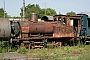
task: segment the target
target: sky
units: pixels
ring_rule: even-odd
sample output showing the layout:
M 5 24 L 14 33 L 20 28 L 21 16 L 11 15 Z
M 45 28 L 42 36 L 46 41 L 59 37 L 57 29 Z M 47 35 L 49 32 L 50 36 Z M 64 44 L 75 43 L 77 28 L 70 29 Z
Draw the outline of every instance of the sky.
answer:
M 55 10 L 57 13 L 58 15 L 60 11 L 61 14 L 66 14 L 68 12 L 72 11 L 77 13 L 84 12 L 90 12 L 90 0 L 25 0 L 25 6 L 27 6 L 29 4 L 40 4 L 38 5 L 42 8 L 45 8 L 45 4 L 43 3 L 46 3 L 46 8 L 50 8 L 55 9 Z M 20 11 L 21 13 L 20 8 L 24 5 L 22 4 L 23 2 L 22 1 L 24 0 L 5 0 L 5 11 L 11 16 L 20 16 Z M 0 0 L 0 8 L 3 8 L 4 4 L 4 0 Z

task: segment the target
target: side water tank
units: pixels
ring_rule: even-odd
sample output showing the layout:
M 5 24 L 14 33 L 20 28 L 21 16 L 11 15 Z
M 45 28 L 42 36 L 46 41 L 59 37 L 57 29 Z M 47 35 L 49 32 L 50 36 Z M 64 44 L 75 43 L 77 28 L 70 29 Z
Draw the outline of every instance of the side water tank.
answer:
M 8 40 L 10 38 L 11 30 L 11 26 L 10 22 L 8 18 L 0 18 L 0 40 Z

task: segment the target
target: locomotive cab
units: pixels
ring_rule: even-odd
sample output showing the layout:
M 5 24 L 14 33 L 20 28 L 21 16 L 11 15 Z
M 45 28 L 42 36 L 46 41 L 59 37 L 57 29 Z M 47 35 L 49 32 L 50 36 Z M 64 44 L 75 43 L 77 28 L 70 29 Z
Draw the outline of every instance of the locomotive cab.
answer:
M 80 22 L 80 18 L 81 16 L 76 15 L 78 16 L 72 16 L 60 15 L 56 15 L 54 19 L 58 19 L 56 20 L 62 25 L 58 26 L 55 26 L 54 28 L 54 32 L 53 37 L 59 37 L 64 38 L 69 37 L 70 38 L 75 37 L 79 37 L 80 25 L 81 27 Z

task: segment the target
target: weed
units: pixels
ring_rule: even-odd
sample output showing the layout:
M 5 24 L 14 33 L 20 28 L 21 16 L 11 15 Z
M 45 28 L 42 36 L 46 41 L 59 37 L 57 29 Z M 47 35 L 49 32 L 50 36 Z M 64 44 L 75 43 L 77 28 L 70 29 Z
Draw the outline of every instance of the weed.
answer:
M 9 40 L 7 41 L 2 41 L 4 40 L 0 41 L 0 53 L 11 52 L 9 51 L 13 52 L 16 51 L 16 48 L 12 47 L 12 42 L 11 44 Z
M 20 47 L 17 51 L 18 53 L 25 54 L 27 53 L 27 49 L 24 47 Z

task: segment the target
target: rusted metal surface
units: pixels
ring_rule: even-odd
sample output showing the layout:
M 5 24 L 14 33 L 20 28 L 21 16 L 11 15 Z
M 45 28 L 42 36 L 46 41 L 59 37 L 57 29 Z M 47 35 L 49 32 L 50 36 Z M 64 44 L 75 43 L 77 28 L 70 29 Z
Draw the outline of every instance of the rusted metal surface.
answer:
M 22 33 L 29 33 L 29 21 L 21 21 L 20 24 L 21 25 L 21 29 Z
M 30 13 L 30 21 L 35 21 L 33 22 L 38 21 L 38 14 L 36 13 Z
M 71 19 L 81 19 L 81 16 L 79 15 L 72 16 L 62 15 L 55 15 L 54 18 L 65 18 L 69 17 Z
M 29 24 L 30 30 L 29 28 L 30 33 L 44 33 L 45 29 L 44 24 L 44 22 L 31 22 L 29 23 L 30 25 Z
M 73 33 L 67 34 L 58 34 L 54 33 L 53 36 L 54 37 L 62 38 L 69 37 L 74 37 Z
M 29 37 L 28 34 L 22 34 L 22 38 L 28 38 Z
M 74 16 L 66 16 L 69 17 L 71 19 L 76 19 L 80 20 L 81 18 L 81 16 L 80 15 L 76 15 Z
M 54 30 L 53 37 L 61 37 L 59 38 L 66 37 L 76 37 L 74 36 L 79 37 L 79 33 L 76 32 L 73 28 L 74 27 L 68 26 L 58 26 L 53 28 L 55 29 Z
M 21 29 L 22 29 L 22 33 L 29 33 L 29 26 L 22 26 Z
M 54 22 L 46 22 L 44 23 L 45 27 L 45 33 L 53 33 L 53 27 L 58 25 L 58 23 Z
M 22 34 L 22 38 L 28 38 L 29 36 L 28 37 L 29 29 L 29 21 L 20 21 L 20 25 Z
M 53 37 L 74 37 L 73 32 L 73 27 L 65 26 L 62 26 L 58 27 L 54 27 L 54 32 Z
M 81 16 L 79 15 L 72 16 L 62 15 L 55 15 L 54 17 L 54 21 L 60 21 L 62 25 L 63 24 L 64 24 L 68 26 L 73 26 L 73 20 L 75 19 L 80 21 L 78 22 L 80 22 Z M 80 25 L 80 23 L 78 24 Z
M 1 37 L 4 41 L 4 38 L 9 38 L 11 33 L 11 26 L 10 21 L 6 18 L 0 18 L 0 39 Z
M 71 17 L 68 17 L 66 15 L 55 16 L 55 18 L 58 18 L 60 20 L 61 17 L 62 22 L 31 22 L 31 21 L 24 21 L 19 23 L 21 23 L 21 30 L 22 30 L 22 33 L 27 33 L 27 34 L 39 34 L 39 33 L 46 33 L 47 34 L 48 33 L 49 34 L 49 33 L 53 33 L 53 27 L 55 27 L 55 26 L 61 26 L 59 28 L 60 29 L 60 32 L 59 33 L 62 34 L 62 36 L 67 36 L 68 37 L 68 36 L 70 37 L 70 36 L 73 36 L 73 32 L 71 30 L 73 30 L 73 27 L 74 25 L 73 25 L 73 20 L 70 20 L 70 19 L 75 19 L 75 17 L 76 17 L 77 19 L 80 19 L 80 16 L 71 16 Z M 80 26 L 80 20 L 78 20 L 78 26 Z M 67 26 L 71 26 L 72 27 L 72 29 L 70 29 L 70 27 L 67 27 Z M 64 20 L 66 20 L 64 21 Z M 63 32 L 61 33 L 61 32 Z M 34 14 L 34 13 L 33 13 Z M 55 33 L 54 33 L 55 34 Z M 67 34 L 66 34 L 67 33 Z M 66 35 L 65 34 L 66 34 Z
M 81 25 L 81 21 L 79 20 L 81 20 L 81 16 L 79 15 L 72 16 L 60 15 L 56 15 L 55 14 L 54 19 L 56 19 L 56 21 L 59 21 L 61 25 L 61 26 L 56 27 L 54 28 L 54 32 L 53 37 L 79 37 L 80 29 Z M 65 21 L 64 22 L 64 20 L 65 20 Z M 62 24 L 63 23 L 65 24 Z
M 51 22 L 37 22 L 33 23 L 35 22 L 30 22 L 30 28 L 29 26 L 30 30 L 30 33 L 53 33 L 53 26 L 57 26 L 58 24 L 59 23 Z

